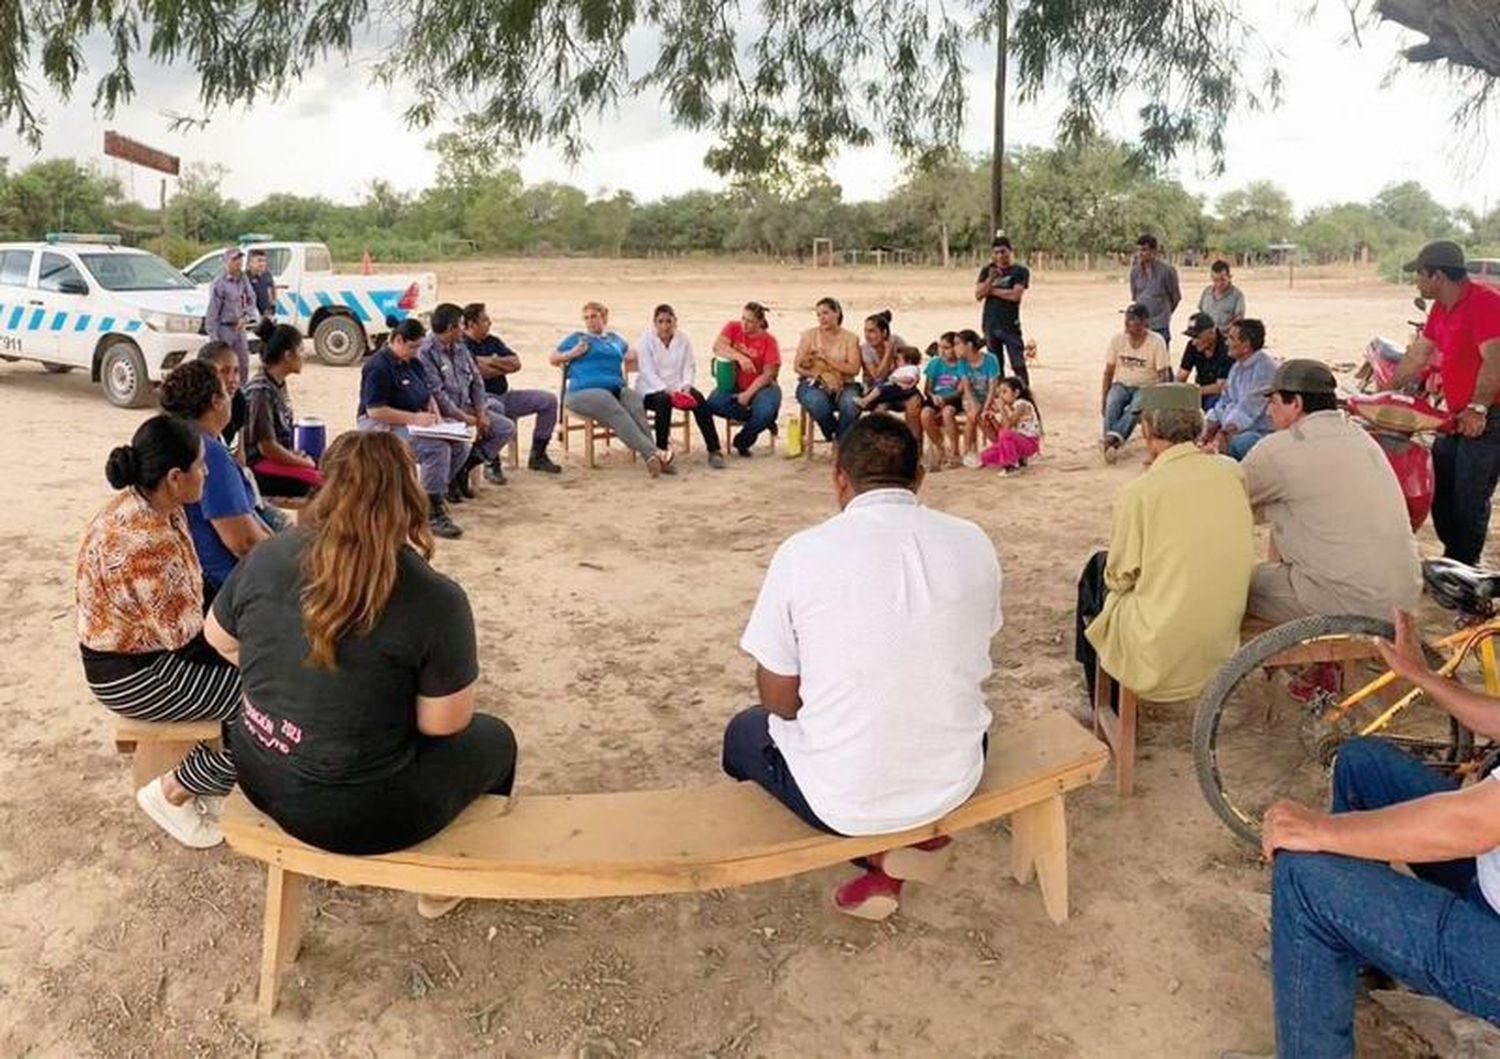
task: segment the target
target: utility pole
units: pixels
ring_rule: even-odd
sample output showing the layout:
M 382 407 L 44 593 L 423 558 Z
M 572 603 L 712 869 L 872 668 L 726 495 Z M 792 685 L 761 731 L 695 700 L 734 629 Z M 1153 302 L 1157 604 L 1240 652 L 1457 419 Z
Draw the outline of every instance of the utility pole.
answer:
M 1003 168 L 1005 152 L 1005 109 L 1008 41 L 1008 12 L 1009 0 L 995 0 L 997 7 L 996 67 L 994 96 L 995 104 L 992 156 L 991 197 L 991 235 L 997 234 L 1003 229 L 1004 215 Z

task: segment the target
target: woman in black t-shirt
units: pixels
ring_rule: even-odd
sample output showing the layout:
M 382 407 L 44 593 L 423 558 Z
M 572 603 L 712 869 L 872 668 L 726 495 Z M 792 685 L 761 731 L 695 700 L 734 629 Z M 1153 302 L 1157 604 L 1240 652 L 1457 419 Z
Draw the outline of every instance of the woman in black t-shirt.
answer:
M 260 334 L 264 342 L 261 353 L 262 369 L 244 388 L 248 404 L 244 440 L 245 458 L 264 496 L 305 498 L 323 483 L 316 459 L 294 448 L 294 415 L 287 392 L 286 379 L 302 370 L 301 346 L 304 340 L 300 330 L 290 325 L 262 326 Z
M 510 794 L 516 762 L 515 736 L 503 720 L 474 712 L 478 664 L 473 616 L 464 590 L 427 564 L 433 546 L 423 494 L 410 453 L 398 437 L 382 432 L 344 433 L 330 446 L 323 462 L 326 480 L 297 529 L 261 544 L 242 561 L 217 595 L 205 634 L 213 646 L 240 665 L 245 695 L 240 720 L 229 732 L 241 786 L 249 800 L 301 841 L 338 853 L 375 854 L 409 847 L 439 832 L 480 794 Z

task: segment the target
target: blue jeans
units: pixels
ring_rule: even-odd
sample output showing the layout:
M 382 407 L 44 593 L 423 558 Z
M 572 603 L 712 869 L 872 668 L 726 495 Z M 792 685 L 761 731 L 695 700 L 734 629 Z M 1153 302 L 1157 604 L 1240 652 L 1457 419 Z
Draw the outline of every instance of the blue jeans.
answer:
M 1473 858 L 1411 866 L 1418 878 L 1410 878 L 1382 863 L 1330 854 L 1277 852 L 1274 859 L 1272 898 L 1272 970 L 1278 1056 L 1312 1059 L 1352 1056 L 1356 971 L 1370 965 L 1434 997 L 1500 1025 L 1500 968 L 1492 955 L 1500 944 L 1500 918 L 1479 892 Z M 1372 810 L 1454 788 L 1449 779 L 1387 743 L 1362 737 L 1340 749 L 1333 774 L 1333 812 Z
M 773 428 L 782 402 L 782 393 L 778 386 L 772 382 L 755 393 L 748 408 L 739 402 L 737 395 L 716 388 L 707 398 L 705 403 L 712 415 L 745 424 L 735 435 L 731 443 L 738 451 L 750 452 L 762 431 Z M 715 430 L 711 451 L 717 447 L 717 434 Z
M 810 826 L 825 832 L 836 833 L 819 819 L 807 802 L 769 732 L 769 712 L 764 706 L 756 705 L 743 710 L 731 720 L 725 730 L 721 763 L 725 773 L 736 780 L 754 781 Z
M 1478 563 L 1486 540 L 1493 494 L 1500 479 L 1500 409 L 1491 408 L 1484 432 L 1476 439 L 1448 433 L 1438 436 L 1432 446 L 1435 486 L 1431 513 L 1435 532 L 1444 545 L 1446 557 L 1473 565 Z
M 1243 460 L 1258 441 L 1267 436 L 1266 432 L 1248 431 L 1241 431 L 1230 438 L 1226 446 L 1227 454 L 1237 461 Z
M 1104 432 L 1106 436 L 1113 434 L 1119 437 L 1122 442 L 1128 439 L 1134 430 L 1140 414 L 1141 388 L 1132 387 L 1116 382 L 1111 385 L 1106 397 L 1104 419 Z
M 858 402 L 863 393 L 859 383 L 850 382 L 844 385 L 837 395 L 831 395 L 808 379 L 801 379 L 796 390 L 796 399 L 808 412 L 828 440 L 840 440 L 851 430 L 861 414 Z

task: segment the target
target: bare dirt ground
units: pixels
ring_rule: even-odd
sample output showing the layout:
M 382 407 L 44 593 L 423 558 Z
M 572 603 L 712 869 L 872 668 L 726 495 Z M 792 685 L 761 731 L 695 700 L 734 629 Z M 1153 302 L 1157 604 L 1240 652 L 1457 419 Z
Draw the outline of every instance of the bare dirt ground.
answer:
M 273 1020 L 254 1012 L 263 871 L 225 849 L 196 854 L 170 842 L 136 810 L 105 712 L 83 684 L 73 632 L 72 558 L 85 520 L 106 499 L 103 460 L 145 414 L 111 409 L 86 377 L 0 364 L 0 444 L 6 452 L 0 550 L 0 872 L 0 1055 L 237 1055 L 822 1056 L 1210 1057 L 1223 1047 L 1269 1047 L 1271 996 L 1256 954 L 1267 941 L 1252 899 L 1269 885 L 1263 865 L 1212 818 L 1197 789 L 1188 752 L 1190 709 L 1152 710 L 1145 720 L 1138 796 L 1121 802 L 1105 782 L 1070 799 L 1073 919 L 1060 929 L 1047 922 L 1036 891 L 1008 882 L 1003 828 L 965 833 L 954 868 L 940 885 L 911 888 L 899 914 L 881 926 L 841 918 L 828 905 L 839 869 L 720 894 L 575 903 L 472 903 L 437 924 L 417 919 L 410 896 L 316 884 L 304 948 Z M 441 544 L 437 564 L 468 587 L 480 625 L 484 709 L 508 718 L 520 735 L 522 791 L 598 791 L 714 781 L 722 724 L 752 696 L 750 665 L 735 646 L 772 550 L 783 537 L 833 512 L 826 449 L 813 462 L 762 455 L 710 472 L 697 443 L 678 477 L 654 482 L 618 451 L 590 472 L 576 448 L 560 480 L 525 472 L 457 511 L 465 539 Z M 958 470 L 933 477 L 925 500 L 985 526 L 1003 559 L 1005 622 L 988 691 L 1000 723 L 1077 703 L 1082 695 L 1070 644 L 1076 571 L 1107 540 L 1110 497 L 1141 469 L 1133 457 L 1107 468 L 1094 452 L 1101 353 L 1127 298 L 1121 275 L 1038 274 L 1023 315 L 1042 352 L 1033 376 L 1049 433 L 1043 457 L 1022 477 Z M 672 301 L 698 347 L 702 381 L 714 331 L 750 297 L 773 306 L 773 329 L 789 348 L 821 294 L 840 296 L 852 322 L 887 306 L 910 341 L 977 323 L 970 270 L 814 270 L 738 263 L 551 260 L 440 266 L 445 299 L 482 299 L 527 364 L 521 383 L 556 388 L 543 356 L 591 297 L 613 305 L 612 324 L 634 340 L 657 301 Z M 1411 293 L 1363 273 L 1287 278 L 1268 271 L 1239 278 L 1277 353 L 1353 361 L 1374 332 L 1402 335 Z M 347 429 L 354 419 L 358 372 L 313 364 L 292 385 L 295 406 Z M 1416 1055 L 1400 1027 L 1362 1015 L 1362 1055 Z M 1192 301 L 1207 275 L 1183 273 Z

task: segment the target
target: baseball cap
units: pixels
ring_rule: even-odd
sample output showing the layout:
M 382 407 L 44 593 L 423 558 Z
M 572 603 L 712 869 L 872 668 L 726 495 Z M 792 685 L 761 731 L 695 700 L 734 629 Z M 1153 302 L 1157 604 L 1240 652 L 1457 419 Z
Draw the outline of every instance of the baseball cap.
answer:
M 1258 392 L 1262 395 L 1280 391 L 1300 393 L 1336 394 L 1337 385 L 1331 370 L 1322 362 L 1304 358 L 1293 358 L 1282 362 L 1278 367 L 1269 386 Z
M 1201 390 L 1197 384 L 1172 382 L 1147 386 L 1141 389 L 1140 411 L 1144 412 L 1173 410 L 1188 411 L 1201 411 Z
M 1123 314 L 1129 317 L 1133 316 L 1143 320 L 1149 319 L 1149 311 L 1142 303 L 1132 303 L 1123 310 Z
M 232 261 L 244 257 L 244 251 L 239 246 L 233 246 L 226 249 L 223 254 L 223 259 L 226 264 Z
M 1204 332 L 1215 328 L 1214 320 L 1210 315 L 1204 312 L 1197 312 L 1191 318 L 1188 326 L 1184 333 L 1187 337 L 1195 338 Z
M 1443 268 L 1461 269 L 1465 267 L 1465 256 L 1462 248 L 1455 242 L 1446 240 L 1432 241 L 1422 247 L 1416 258 L 1403 266 L 1403 271 L 1429 270 Z

